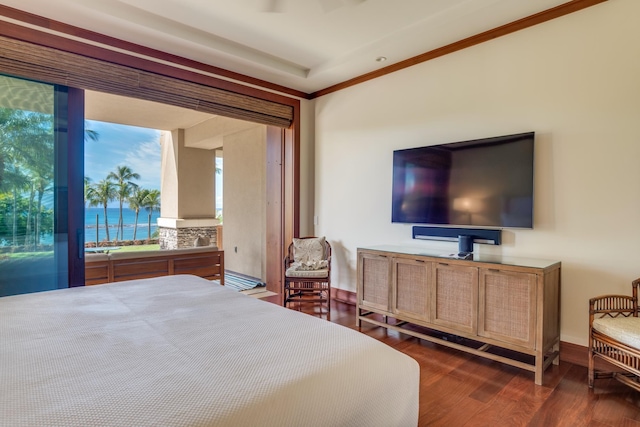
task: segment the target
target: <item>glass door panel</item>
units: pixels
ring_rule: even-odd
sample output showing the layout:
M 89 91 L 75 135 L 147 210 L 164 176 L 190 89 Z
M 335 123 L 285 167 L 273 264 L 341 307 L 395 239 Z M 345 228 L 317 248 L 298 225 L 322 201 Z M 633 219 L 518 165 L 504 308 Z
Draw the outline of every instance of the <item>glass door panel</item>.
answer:
M 66 144 L 59 144 L 57 135 L 60 117 L 56 103 L 62 102 L 66 104 L 66 92 L 59 93 L 55 86 L 0 75 L 0 296 L 64 288 L 69 286 L 68 263 L 68 244 L 67 227 L 60 233 L 60 219 L 67 216 L 67 203 L 59 203 L 60 175 L 58 161 L 67 156 L 59 150 L 66 150 Z

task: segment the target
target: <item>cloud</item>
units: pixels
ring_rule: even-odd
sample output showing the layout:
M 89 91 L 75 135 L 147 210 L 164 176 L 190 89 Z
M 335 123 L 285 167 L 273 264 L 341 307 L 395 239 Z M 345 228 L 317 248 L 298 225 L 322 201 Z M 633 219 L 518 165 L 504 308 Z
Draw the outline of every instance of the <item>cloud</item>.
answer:
M 141 187 L 149 189 L 160 189 L 161 171 L 161 153 L 159 140 L 149 141 L 141 142 L 124 156 L 122 164 L 129 166 L 132 170 L 140 175 L 140 179 L 135 182 Z
M 161 164 L 160 131 L 151 129 L 93 121 L 87 121 L 87 128 L 96 131 L 99 136 L 98 141 L 85 141 L 85 176 L 89 177 L 95 183 L 105 179 L 109 173 L 115 171 L 117 166 L 124 165 L 130 167 L 132 171 L 140 175 L 140 179 L 133 182 L 146 189 L 160 189 Z M 112 202 L 109 207 L 118 206 Z

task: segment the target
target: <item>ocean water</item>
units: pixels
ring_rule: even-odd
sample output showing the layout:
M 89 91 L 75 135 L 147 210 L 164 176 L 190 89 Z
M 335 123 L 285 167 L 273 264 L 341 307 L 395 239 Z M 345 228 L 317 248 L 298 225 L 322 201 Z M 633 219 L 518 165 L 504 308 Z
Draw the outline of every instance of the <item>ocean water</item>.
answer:
M 104 208 L 85 208 L 85 242 L 97 241 L 102 241 L 106 239 L 106 234 L 104 222 Z M 123 210 L 123 237 L 119 238 L 121 240 L 133 240 L 135 220 L 135 211 L 129 209 L 125 207 Z M 139 214 L 136 239 L 143 240 L 148 238 L 148 211 L 141 210 Z M 107 208 L 107 218 L 109 226 L 109 232 L 111 240 L 115 239 L 117 229 L 119 214 L 119 208 Z M 154 211 L 151 217 L 151 236 L 157 230 L 157 220 L 160 212 Z

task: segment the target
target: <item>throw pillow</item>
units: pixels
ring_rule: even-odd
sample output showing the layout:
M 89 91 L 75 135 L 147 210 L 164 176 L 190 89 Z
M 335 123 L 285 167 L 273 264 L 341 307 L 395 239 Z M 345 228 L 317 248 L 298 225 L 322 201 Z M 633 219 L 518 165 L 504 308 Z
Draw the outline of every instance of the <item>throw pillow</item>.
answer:
M 295 238 L 293 240 L 293 250 L 294 262 L 300 263 L 313 262 L 317 262 L 324 259 L 325 237 L 318 238 L 309 238 L 305 239 Z

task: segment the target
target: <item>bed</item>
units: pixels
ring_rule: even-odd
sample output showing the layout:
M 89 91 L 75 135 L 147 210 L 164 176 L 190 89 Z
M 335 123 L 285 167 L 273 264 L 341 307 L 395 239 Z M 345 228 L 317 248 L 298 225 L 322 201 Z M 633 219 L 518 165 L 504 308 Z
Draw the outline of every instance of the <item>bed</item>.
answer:
M 419 367 L 413 359 L 372 338 L 351 329 L 244 295 L 196 276 L 178 275 L 4 297 L 0 299 L 0 426 L 151 426 L 416 426 L 418 418 Z

